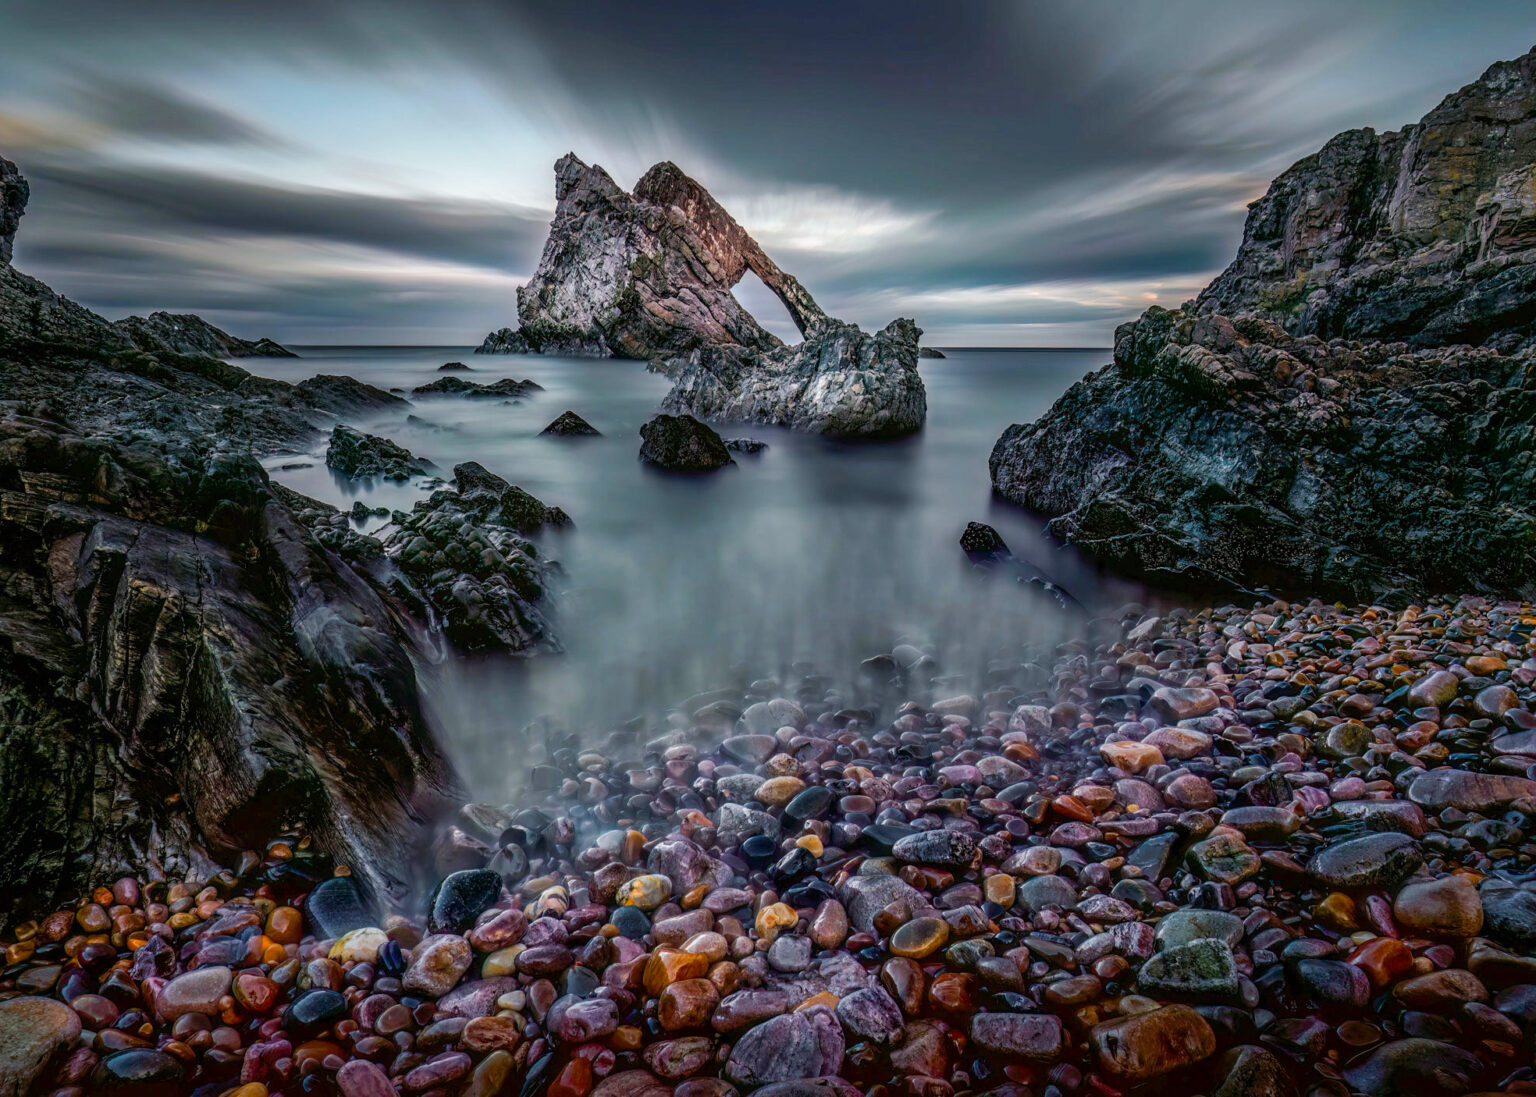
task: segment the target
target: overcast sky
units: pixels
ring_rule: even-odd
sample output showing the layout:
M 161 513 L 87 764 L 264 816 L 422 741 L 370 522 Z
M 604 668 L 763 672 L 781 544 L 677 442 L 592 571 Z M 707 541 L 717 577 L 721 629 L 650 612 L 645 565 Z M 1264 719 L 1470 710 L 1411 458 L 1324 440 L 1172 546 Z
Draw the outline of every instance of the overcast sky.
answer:
M 570 150 L 630 186 L 651 163 L 668 158 L 699 179 L 830 312 L 875 328 L 910 314 L 936 345 L 1107 345 L 1114 326 L 1152 303 L 1178 305 L 1227 263 L 1240 235 L 1244 209 L 1275 173 L 1345 127 L 1398 128 L 1492 64 L 1536 45 L 1536 5 L 1526 2 L 1241 3 L 1225 0 L 1010 3 L 638 3 L 633 0 L 377 0 L 47 0 L 0 0 L 0 154 L 20 164 L 34 195 L 17 240 L 16 265 L 111 317 L 160 308 L 200 313 L 240 335 L 303 342 L 470 344 L 515 318 L 514 288 L 534 269 L 553 208 L 552 162 Z

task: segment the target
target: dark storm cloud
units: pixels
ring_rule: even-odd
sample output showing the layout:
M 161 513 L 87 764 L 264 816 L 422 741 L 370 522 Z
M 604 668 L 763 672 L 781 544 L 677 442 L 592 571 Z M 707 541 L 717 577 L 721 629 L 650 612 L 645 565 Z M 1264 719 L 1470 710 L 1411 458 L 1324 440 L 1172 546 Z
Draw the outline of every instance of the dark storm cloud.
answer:
M 93 121 L 119 136 L 192 144 L 278 146 L 288 143 L 277 135 L 229 111 L 165 85 L 145 83 L 96 74 L 77 75 L 68 101 Z
M 465 340 L 510 318 L 510 293 L 473 273 L 526 275 L 536 261 L 549 210 L 462 197 L 497 193 L 496 172 L 516 167 L 519 200 L 548 202 L 548 160 L 569 146 L 629 184 L 654 160 L 674 159 L 718 194 L 830 310 L 882 325 L 893 311 L 918 311 L 923 324 L 1094 324 L 1100 342 L 1147 298 L 1191 290 L 1232 256 L 1245 205 L 1277 171 L 1347 126 L 1405 124 L 1496 59 L 1521 53 L 1536 37 L 1536 16 L 1525 2 L 1492 0 L 1467 13 L 1425 0 L 1229 4 L 1215 0 L 924 3 L 784 1 L 771 6 L 680 0 L 661 5 L 605 0 L 557 4 L 520 0 L 330 0 L 140 0 L 127 20 L 119 0 L 0 1 L 0 17 L 19 61 L 0 70 L 0 111 L 23 116 L 29 103 L 70 111 L 117 139 L 116 147 L 12 152 L 37 185 L 19 253 L 49 277 L 82 277 L 103 302 L 168 298 L 272 318 L 275 328 L 365 327 L 371 308 L 385 342 L 400 328 L 467 326 Z M 241 238 L 371 250 L 400 259 L 393 274 L 289 277 L 246 256 Z M 317 139 L 311 111 L 339 103 L 363 122 L 397 107 L 399 88 L 444 96 L 425 125 L 405 119 L 387 149 L 336 131 Z M 294 183 L 194 154 L 231 148 L 288 160 Z M 458 273 L 404 301 L 395 282 L 417 262 L 455 265 Z M 452 180 L 459 165 L 477 184 L 393 193 L 423 168 Z M 184 242 L 202 236 L 228 245 L 199 251 L 197 277 L 186 277 L 187 249 L 157 247 L 156 236 Z M 175 161 L 121 153 L 136 138 L 187 151 Z M 369 186 L 376 171 L 395 187 Z
M 200 232 L 225 236 L 271 236 L 380 249 L 429 259 L 507 269 L 514 259 L 538 248 L 549 226 L 546 213 L 503 204 L 443 199 L 414 199 L 280 186 L 191 171 L 140 169 L 87 161 L 80 165 L 46 164 L 30 168 L 35 203 L 57 199 L 89 214 L 103 228 L 129 225 L 161 231 Z

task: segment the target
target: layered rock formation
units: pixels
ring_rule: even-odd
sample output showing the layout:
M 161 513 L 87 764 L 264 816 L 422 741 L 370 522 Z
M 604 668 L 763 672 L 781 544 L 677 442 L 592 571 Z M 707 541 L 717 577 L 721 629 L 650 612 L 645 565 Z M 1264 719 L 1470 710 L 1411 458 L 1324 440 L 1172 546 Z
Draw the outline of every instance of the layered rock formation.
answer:
M 638 181 L 632 194 L 624 192 L 600 166 L 589 166 L 570 153 L 555 164 L 557 210 L 533 280 L 518 290 L 519 329 L 492 334 L 481 351 L 520 350 L 583 356 L 650 359 L 675 357 L 703 344 L 728 344 L 764 348 L 779 345 L 732 296 L 731 289 L 750 269 L 779 296 L 804 334 L 826 317 L 797 280 L 781 271 L 752 239 L 701 186 L 668 161 L 654 166 Z
M 408 836 L 434 815 L 456 783 L 424 724 L 412 668 L 413 631 L 420 628 L 370 580 L 314 540 L 250 457 L 142 440 L 120 444 L 52 419 L 48 409 L 34 405 L 0 421 L 0 531 L 7 547 L 0 571 L 0 762 L 6 794 L 0 801 L 0 878 L 8 883 L 2 916 L 17 916 L 71 894 L 81 881 L 121 874 L 147 862 L 172 873 L 204 870 L 208 858 L 261 844 L 284 819 L 305 819 L 321 843 L 375 890 L 404 895 L 412 881 Z
M 1278 177 L 1264 197 L 1251 207 L 1237 259 L 1198 297 L 1197 311 L 1264 316 L 1295 334 L 1408 341 L 1415 346 L 1490 343 L 1506 351 L 1525 345 L 1536 328 L 1536 62 L 1535 50 L 1516 60 L 1495 64 L 1477 81 L 1446 98 L 1417 124 L 1380 135 L 1369 128 L 1344 132 Z
M 920 430 L 926 411 L 926 397 L 916 369 L 918 328 L 900 319 L 875 337 L 827 316 L 795 278 L 781 270 L 705 189 L 670 163 L 656 164 L 627 194 L 602 170 L 567 154 L 556 165 L 557 212 L 535 276 L 518 294 L 519 327 L 491 333 L 479 353 L 531 352 L 647 359 L 679 379 L 665 407 L 706 418 L 756 421 L 849 436 L 890 436 Z M 806 340 L 790 348 L 760 326 L 730 291 L 751 270 L 781 300 Z
M 403 480 L 426 472 L 425 464 L 404 448 L 382 437 L 365 433 L 344 425 L 338 425 L 332 430 L 326 455 L 326 465 L 345 476 L 355 478 L 377 477 L 394 480 Z
M 0 266 L 0 688 L 0 922 L 77 894 L 83 882 L 151 869 L 172 874 L 206 874 L 210 861 L 268 841 L 287 822 L 301 827 L 373 892 L 405 896 L 419 864 L 411 838 L 456 788 L 456 778 L 435 747 L 422 712 L 414 667 L 434 646 L 424 641 L 429 622 L 442 620 L 452 642 L 460 591 L 495 593 L 491 554 L 437 559 L 431 576 L 421 575 L 374 540 L 329 525 L 321 516 L 346 517 L 269 481 L 254 456 L 312 447 L 339 416 L 404 409 L 405 401 L 348 377 L 317 377 L 298 385 L 260 378 L 214 357 L 181 354 L 146 330 L 142 341 L 7 265 Z M 499 493 L 490 534 L 465 513 L 453 519 L 456 539 L 494 546 L 515 527 L 563 515 L 512 489 Z M 500 630 L 502 650 L 551 644 L 541 624 Z M 517 596 L 532 606 L 540 591 L 525 584 Z M 479 605 L 463 609 L 462 622 L 482 615 Z
M 1237 259 L 1193 304 L 1174 312 L 1154 308 L 1116 333 L 1114 363 L 1075 386 L 1038 423 L 1009 427 L 993 449 L 993 488 L 1005 497 L 1051 516 L 1050 531 L 1124 568 L 1180 581 L 1363 598 L 1406 597 L 1448 588 L 1509 594 L 1536 581 L 1536 463 L 1531 454 L 1536 407 L 1531 338 L 1536 310 L 1536 251 L 1529 182 L 1536 167 L 1536 53 L 1496 66 L 1401 133 L 1352 131 L 1287 171 L 1252 208 Z

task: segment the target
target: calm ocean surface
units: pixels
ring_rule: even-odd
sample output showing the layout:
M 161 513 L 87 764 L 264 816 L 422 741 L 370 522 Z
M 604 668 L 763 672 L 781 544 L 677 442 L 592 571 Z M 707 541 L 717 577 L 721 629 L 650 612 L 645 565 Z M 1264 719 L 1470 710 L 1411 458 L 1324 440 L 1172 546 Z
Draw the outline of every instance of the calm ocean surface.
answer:
M 794 686 L 808 666 L 828 675 L 840 701 L 860 701 L 858 662 L 908 642 L 933 655 L 936 695 L 978 688 L 987 673 L 1080 630 L 1080 622 L 1031 589 L 975 573 L 956 543 L 967 520 L 995 525 L 1012 547 L 1094 611 L 1145 597 L 1140 587 L 1102 575 L 1076 554 L 1043 541 L 1036 520 L 991 498 L 986 458 L 1005 426 L 1037 417 L 1073 382 L 1109 360 L 1108 350 L 955 350 L 921 363 L 930 406 L 926 431 L 898 443 L 850 445 L 759 426 L 720 427 L 722 435 L 762 438 L 770 448 L 712 476 L 688 477 L 659 473 L 638 463 L 639 426 L 654 414 L 670 383 L 638 362 L 521 356 L 473 356 L 468 348 L 300 348 L 297 360 L 245 360 L 245 367 L 293 382 L 318 373 L 345 373 L 384 388 L 410 389 L 438 377 L 444 361 L 465 361 L 471 381 L 530 377 L 546 389 L 519 403 L 449 397 L 417 397 L 411 410 L 356 426 L 386 436 L 439 466 L 446 479 L 455 463 L 472 459 L 574 517 L 573 530 L 539 537 L 541 548 L 564 567 L 552 609 L 564 654 L 532 659 L 447 659 L 428 677 L 428 701 L 445 742 L 475 792 L 492 797 L 517 788 L 521 774 L 508 747 L 562 728 L 595 745 L 627 720 L 661 728 L 669 708 L 697 693 L 768 678 Z M 355 500 L 405 509 L 429 490 L 420 483 L 350 482 L 325 468 L 321 450 L 267 461 L 274 476 L 294 489 L 345 508 Z M 575 410 L 604 434 L 595 440 L 539 437 L 539 431 L 565 409 Z

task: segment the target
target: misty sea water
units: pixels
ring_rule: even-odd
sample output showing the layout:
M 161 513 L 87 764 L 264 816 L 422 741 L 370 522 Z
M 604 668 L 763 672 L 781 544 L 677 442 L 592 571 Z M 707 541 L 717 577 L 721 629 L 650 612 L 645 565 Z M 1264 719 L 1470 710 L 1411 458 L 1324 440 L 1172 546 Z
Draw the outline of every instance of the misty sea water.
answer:
M 476 791 L 491 797 L 516 788 L 523 776 L 512 751 L 529 724 L 570 730 L 592 744 L 622 725 L 661 727 L 668 709 L 692 695 L 766 678 L 794 684 L 808 667 L 825 674 L 844 700 L 857 701 L 859 662 L 910 642 L 933 656 L 933 694 L 976 689 L 992 671 L 1081 631 L 1082 621 L 1030 587 L 975 572 L 956 543 L 967 521 L 987 521 L 1026 559 L 1095 612 L 1146 596 L 1136 584 L 1101 573 L 1076 553 L 1044 539 L 1039 520 L 991 496 L 986 458 L 1007 425 L 1036 418 L 1071 384 L 1109 360 L 1108 350 L 954 350 L 920 363 L 930 405 L 926 430 L 911 439 L 886 443 L 844 443 L 757 425 L 717 425 L 724 436 L 763 439 L 769 448 L 707 477 L 666 474 L 638 462 L 639 427 L 654 414 L 670 383 L 640 362 L 527 356 L 477 356 L 456 347 L 299 347 L 299 359 L 245 360 L 245 367 L 292 382 L 320 373 L 342 373 L 401 393 L 440 377 L 444 362 L 464 362 L 474 372 L 454 374 L 483 383 L 506 377 L 534 379 L 545 390 L 519 402 L 451 396 L 413 396 L 411 409 L 352 425 L 389 438 L 435 464 L 445 480 L 456 463 L 473 460 L 572 515 L 574 528 L 536 537 L 543 554 L 561 563 L 550 614 L 565 651 L 535 658 L 446 658 L 423 675 L 431 713 L 456 764 Z M 355 501 L 405 510 L 431 490 L 424 482 L 350 481 L 326 468 L 323 443 L 314 453 L 276 456 L 265 463 L 275 478 L 298 491 L 346 509 Z M 570 408 L 603 432 L 597 439 L 540 436 L 543 427 Z

